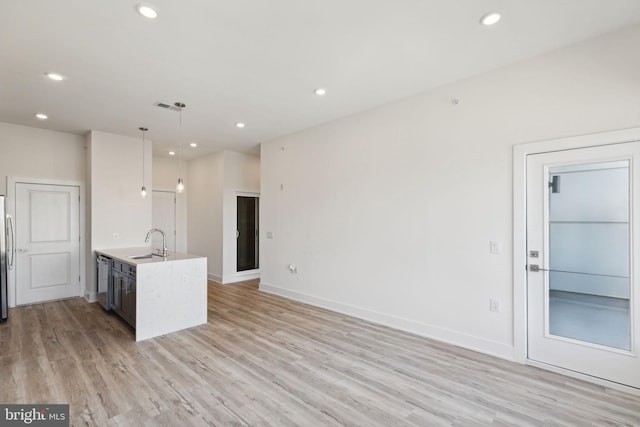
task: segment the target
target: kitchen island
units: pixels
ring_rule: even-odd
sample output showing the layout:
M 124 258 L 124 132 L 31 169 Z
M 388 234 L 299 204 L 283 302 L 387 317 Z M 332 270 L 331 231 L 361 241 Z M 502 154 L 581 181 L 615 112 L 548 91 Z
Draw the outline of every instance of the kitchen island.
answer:
M 170 253 L 166 258 L 152 253 L 149 247 L 96 250 L 96 254 L 105 256 L 111 260 L 111 271 L 109 284 L 110 294 L 109 306 L 135 328 L 136 342 L 199 325 L 207 323 L 207 258 L 180 253 Z

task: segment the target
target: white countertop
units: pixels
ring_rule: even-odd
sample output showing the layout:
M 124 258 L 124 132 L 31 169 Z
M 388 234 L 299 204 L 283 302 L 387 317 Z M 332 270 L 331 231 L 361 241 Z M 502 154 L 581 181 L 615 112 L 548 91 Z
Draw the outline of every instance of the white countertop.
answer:
M 158 257 L 143 259 L 132 259 L 128 256 L 151 254 L 153 250 L 149 247 L 136 247 L 132 248 L 101 249 L 96 252 L 118 261 L 136 266 L 135 284 L 133 289 L 135 293 L 135 332 L 136 342 L 207 323 L 207 292 L 208 288 L 207 275 L 207 258 L 183 253 L 170 253 L 167 258 Z
M 156 263 L 160 263 L 183 260 L 190 259 L 205 258 L 203 257 L 177 252 L 170 252 L 166 258 L 160 257 L 137 259 L 128 258 L 131 256 L 142 255 L 158 252 L 152 250 L 150 247 L 138 247 L 136 248 L 127 248 L 105 249 L 96 250 L 96 253 L 105 255 L 106 256 L 133 265 Z

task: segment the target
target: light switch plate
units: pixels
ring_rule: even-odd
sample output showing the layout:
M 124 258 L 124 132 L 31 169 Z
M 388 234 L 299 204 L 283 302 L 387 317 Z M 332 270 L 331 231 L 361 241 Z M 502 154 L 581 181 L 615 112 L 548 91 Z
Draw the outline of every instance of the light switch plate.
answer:
M 500 241 L 492 241 L 494 240 L 490 241 L 490 253 L 493 254 L 500 254 L 502 250 L 502 246 Z

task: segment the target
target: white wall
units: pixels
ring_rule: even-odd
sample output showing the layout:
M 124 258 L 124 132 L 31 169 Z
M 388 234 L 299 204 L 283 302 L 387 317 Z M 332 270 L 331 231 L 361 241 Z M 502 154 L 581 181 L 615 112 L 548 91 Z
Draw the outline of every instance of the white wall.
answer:
M 640 126 L 640 58 L 637 54 L 640 26 L 635 27 L 498 70 L 379 108 L 263 144 L 261 159 L 261 255 L 262 289 L 506 358 L 513 358 L 512 211 L 512 149 L 517 143 Z M 492 297 L 502 301 L 502 313 L 489 312 L 489 301 Z M 489 240 L 501 241 L 502 255 L 489 253 Z M 290 274 L 288 264 L 297 264 L 299 274 Z M 266 239 L 266 232 L 273 232 L 273 239 Z M 450 101 L 459 97 L 458 106 Z
M 236 197 L 238 192 L 259 193 L 260 188 L 259 157 L 228 151 L 224 151 L 189 161 L 188 171 L 189 177 L 187 188 L 188 219 L 187 223 L 188 233 L 188 253 L 208 257 L 208 275 L 210 279 L 220 283 L 230 283 L 251 278 L 246 275 L 236 273 Z M 255 271 L 251 277 L 257 277 Z
M 140 194 L 142 183 L 142 163 L 143 159 L 141 139 L 95 131 L 91 131 L 87 136 L 87 144 L 90 150 L 88 171 L 90 171 L 89 185 L 91 189 L 91 255 L 87 265 L 95 267 L 95 249 L 140 247 L 151 245 L 144 242 L 146 234 L 151 227 L 152 213 L 151 197 L 142 198 Z M 151 183 L 152 175 L 152 142 L 148 140 L 145 143 L 144 157 L 145 165 L 145 183 Z M 92 296 L 96 288 L 96 279 L 94 274 L 90 274 L 91 284 L 87 290 Z
M 31 178 L 41 178 L 63 180 L 85 181 L 85 141 L 83 136 L 5 123 L 0 122 L 0 194 L 6 194 L 6 176 L 13 176 Z
M 178 159 L 157 156 L 153 155 L 153 175 L 152 182 L 154 188 L 166 190 L 175 190 L 177 184 L 177 180 L 180 175 L 180 171 Z M 182 171 L 182 177 L 186 185 L 188 176 L 188 162 L 183 160 Z
M 188 253 L 208 257 L 208 278 L 220 282 L 222 278 L 222 201 L 223 175 L 223 165 L 224 157 L 222 152 L 204 157 L 190 160 L 188 168 L 188 179 L 185 183 L 187 198 L 187 233 Z
M 152 185 L 147 187 L 159 190 L 175 192 L 178 177 L 180 176 L 179 164 L 177 159 L 153 156 L 153 172 Z M 183 162 L 183 168 L 182 175 L 187 191 L 180 193 L 176 193 L 176 250 L 179 252 L 187 252 L 187 197 L 189 185 L 188 176 L 188 162 Z
M 223 210 L 223 274 L 222 283 L 231 283 L 243 280 L 259 277 L 259 272 L 237 272 L 237 240 L 236 236 L 237 224 L 237 193 L 249 193 L 259 195 L 260 189 L 260 157 L 233 152 L 225 151 L 224 156 Z
M 83 136 L 0 122 L 0 194 L 7 195 L 7 177 L 15 177 L 33 179 L 42 179 L 79 182 L 83 185 L 86 192 L 85 177 L 85 141 Z M 14 307 L 15 299 L 14 278 L 10 278 L 11 286 L 8 293 L 9 305 Z M 82 217 L 80 235 L 85 238 L 86 243 L 88 227 Z M 85 267 L 81 267 L 80 276 L 86 281 L 87 276 Z M 81 254 L 81 262 L 86 266 L 85 258 Z M 8 200 L 7 209 L 14 204 Z

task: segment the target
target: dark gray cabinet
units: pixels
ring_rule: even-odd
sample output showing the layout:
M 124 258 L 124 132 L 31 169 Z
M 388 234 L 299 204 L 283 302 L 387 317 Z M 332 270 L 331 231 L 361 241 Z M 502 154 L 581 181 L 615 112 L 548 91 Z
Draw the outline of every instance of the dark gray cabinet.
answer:
M 111 274 L 111 281 L 113 288 L 113 292 L 112 296 L 111 307 L 115 312 L 120 313 L 121 309 L 121 297 L 122 281 L 121 274 L 112 269 Z
M 113 297 L 112 306 L 113 310 L 135 329 L 136 315 L 136 266 L 115 260 L 114 259 L 112 270 Z

